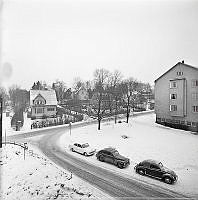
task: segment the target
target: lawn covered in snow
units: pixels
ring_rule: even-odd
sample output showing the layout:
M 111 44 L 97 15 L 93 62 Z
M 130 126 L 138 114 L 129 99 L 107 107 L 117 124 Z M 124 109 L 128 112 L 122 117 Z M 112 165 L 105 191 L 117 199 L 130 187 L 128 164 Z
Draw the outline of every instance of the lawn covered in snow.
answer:
M 71 137 L 69 131 L 60 138 L 60 145 L 64 150 L 78 157 L 86 160 L 104 168 L 111 170 L 116 173 L 121 173 L 125 176 L 141 180 L 150 184 L 158 185 L 164 188 L 166 188 L 194 197 L 198 197 L 198 161 L 197 157 L 198 153 L 198 135 L 194 135 L 190 132 L 181 130 L 178 130 L 162 126 L 155 123 L 155 114 L 146 114 L 148 115 L 134 117 L 130 118 L 129 124 L 125 123 L 126 122 L 114 124 L 114 122 L 107 122 L 102 124 L 100 132 L 97 129 L 97 124 L 71 130 Z M 130 166 L 124 169 L 118 169 L 116 166 L 98 161 L 95 155 L 90 157 L 85 157 L 82 155 L 72 152 L 68 149 L 68 145 L 73 142 L 79 142 L 87 142 L 94 148 L 98 150 L 109 146 L 114 147 L 123 155 L 129 158 L 131 162 Z M 173 185 L 169 185 L 157 180 L 145 176 L 141 176 L 135 173 L 134 168 L 135 164 L 145 159 L 153 159 L 161 161 L 165 166 L 175 171 L 178 176 L 178 181 Z M 129 137 L 124 140 L 123 135 Z
M 44 156 L 36 149 L 30 146 L 25 155 L 25 161 L 24 158 L 24 149 L 20 147 L 15 145 L 8 144 L 5 146 L 4 144 L 2 149 L 0 149 L 0 166 L 1 174 L 0 185 L 1 183 L 0 198 L 2 200 L 34 200 L 44 200 L 57 199 L 61 200 L 70 199 L 80 200 L 89 199 L 108 199 L 108 196 L 103 193 L 99 190 L 93 187 L 89 184 L 68 172 L 57 166 Z

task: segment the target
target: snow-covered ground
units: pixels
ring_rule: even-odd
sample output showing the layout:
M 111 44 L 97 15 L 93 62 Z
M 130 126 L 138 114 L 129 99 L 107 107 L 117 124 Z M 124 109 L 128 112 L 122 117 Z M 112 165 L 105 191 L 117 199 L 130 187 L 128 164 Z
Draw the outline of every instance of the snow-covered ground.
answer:
M 0 161 L 1 177 L 0 182 L 1 186 L 0 197 L 1 200 L 34 200 L 44 200 L 57 199 L 61 200 L 70 199 L 80 200 L 89 199 L 111 199 L 99 190 L 93 187 L 89 184 L 68 172 L 57 166 L 40 153 L 38 150 L 30 146 L 25 155 L 25 161 L 24 158 L 24 152 L 23 148 L 15 145 L 8 144 L 0 150 Z
M 32 120 L 29 118 L 27 118 L 27 113 L 24 113 L 24 122 L 23 126 L 20 131 L 15 131 L 11 126 L 11 117 L 13 114 L 12 112 L 11 116 L 7 117 L 6 118 L 6 113 L 3 113 L 2 128 L 2 132 L 4 137 L 6 133 L 6 136 L 14 135 L 16 134 L 20 134 L 24 132 L 30 131 L 31 129 Z
M 155 114 L 147 114 L 149 115 L 134 117 L 130 118 L 129 124 L 121 123 L 107 122 L 101 125 L 101 130 L 97 131 L 97 124 L 71 130 L 71 137 L 69 131 L 60 138 L 60 146 L 65 150 L 80 158 L 101 166 L 110 170 L 116 173 L 121 173 L 125 176 L 141 180 L 150 184 L 160 185 L 162 187 L 186 194 L 193 197 L 198 197 L 198 161 L 197 157 L 198 153 L 198 135 L 194 135 L 187 131 L 173 129 L 155 124 Z M 44 199 L 56 198 L 56 194 L 60 187 L 62 182 L 66 183 L 65 187 L 67 187 L 65 196 L 58 195 L 58 198 L 64 199 L 70 195 L 75 199 L 88 197 L 86 194 L 81 196 L 76 193 L 76 189 L 84 187 L 93 194 L 89 198 L 103 195 L 99 191 L 83 181 L 73 176 L 72 180 L 68 180 L 70 173 L 59 168 L 51 162 L 40 153 L 34 149 L 35 155 L 27 153 L 27 157 L 25 161 L 23 159 L 23 149 L 10 148 L 8 144 L 3 150 L 0 162 L 3 174 L 1 182 L 4 190 L 3 194 L 6 199 L 20 199 L 34 198 L 32 199 Z M 89 142 L 91 146 L 99 150 L 105 147 L 111 146 L 116 148 L 119 152 L 131 160 L 131 165 L 125 169 L 119 169 L 112 165 L 98 161 L 95 156 L 87 157 L 69 151 L 68 146 L 73 141 L 80 141 Z M 139 175 L 135 173 L 134 168 L 135 164 L 143 160 L 150 158 L 159 160 L 166 166 L 172 169 L 178 174 L 179 178 L 177 183 L 173 185 L 168 185 L 160 181 Z M 3 137 L 5 129 L 7 135 L 19 134 L 30 130 L 29 124 L 31 120 L 25 117 L 24 128 L 20 131 L 13 131 L 10 126 L 10 118 L 3 116 Z M 45 187 L 49 181 L 50 187 Z M 123 135 L 129 136 L 124 140 Z M 38 198 L 37 193 L 38 189 L 40 196 Z M 20 149 L 21 153 L 17 153 Z M 18 195 L 12 196 L 14 194 Z
M 69 131 L 60 138 L 60 145 L 63 149 L 80 158 L 84 159 L 97 165 L 111 170 L 116 173 L 121 173 L 125 176 L 134 178 L 148 183 L 153 184 L 188 195 L 192 197 L 198 197 L 198 135 L 194 135 L 187 131 L 173 129 L 156 124 L 155 123 L 155 114 L 148 115 L 130 118 L 130 123 L 119 123 L 115 124 L 112 122 L 103 123 L 99 132 L 97 129 L 97 124 L 71 130 L 71 137 Z M 115 166 L 98 161 L 95 156 L 85 157 L 79 154 L 72 152 L 68 149 L 68 144 L 77 141 L 88 142 L 90 145 L 98 150 L 109 146 L 114 147 L 123 155 L 131 159 L 131 165 L 125 169 L 120 169 Z M 178 182 L 173 185 L 169 185 L 154 179 L 147 177 L 141 176 L 135 173 L 134 168 L 135 164 L 145 159 L 155 159 L 160 161 L 167 167 L 175 171 L 178 175 Z M 123 135 L 129 136 L 124 140 Z

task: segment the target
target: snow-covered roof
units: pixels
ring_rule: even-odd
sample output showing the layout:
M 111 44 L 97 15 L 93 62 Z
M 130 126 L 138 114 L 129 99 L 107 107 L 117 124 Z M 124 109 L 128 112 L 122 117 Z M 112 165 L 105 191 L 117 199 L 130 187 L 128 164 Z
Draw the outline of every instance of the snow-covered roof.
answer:
M 39 95 L 41 95 L 46 101 L 46 105 L 57 105 L 57 100 L 55 90 L 30 90 L 30 106 L 34 105 L 33 102 L 34 99 Z

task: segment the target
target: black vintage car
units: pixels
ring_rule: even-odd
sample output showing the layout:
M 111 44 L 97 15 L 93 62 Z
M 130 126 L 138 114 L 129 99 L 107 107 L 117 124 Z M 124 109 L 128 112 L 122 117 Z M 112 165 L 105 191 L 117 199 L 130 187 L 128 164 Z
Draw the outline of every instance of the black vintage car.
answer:
M 149 159 L 151 160 L 145 160 L 136 165 L 134 169 L 137 170 L 135 171 L 141 175 L 145 175 L 149 176 L 162 180 L 166 183 L 171 184 L 177 181 L 178 177 L 175 172 L 163 166 L 161 162 L 153 160 Z
M 96 155 L 97 159 L 98 159 L 103 162 L 107 162 L 115 165 L 119 167 L 119 168 L 123 168 L 127 167 L 130 163 L 130 160 L 127 158 L 119 154 L 119 152 L 115 149 L 110 147 L 108 148 L 103 149 L 99 151 L 98 151 Z

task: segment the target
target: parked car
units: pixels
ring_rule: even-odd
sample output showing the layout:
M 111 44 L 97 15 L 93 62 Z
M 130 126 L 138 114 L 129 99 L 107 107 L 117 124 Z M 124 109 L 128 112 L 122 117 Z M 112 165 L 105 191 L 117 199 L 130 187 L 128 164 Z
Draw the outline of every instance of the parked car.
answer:
M 150 160 L 145 160 L 136 165 L 135 168 L 134 168 L 137 173 L 141 175 L 145 175 L 153 177 L 157 179 L 159 179 L 163 181 L 168 184 L 171 184 L 177 181 L 178 177 L 175 172 L 165 167 L 164 167 L 162 163 L 158 161 L 149 159 Z
M 123 168 L 127 167 L 130 163 L 130 160 L 127 158 L 119 154 L 119 152 L 115 149 L 110 147 L 108 148 L 103 149 L 99 151 L 98 151 L 96 155 L 97 159 L 103 162 L 107 162 L 115 165 L 119 167 L 119 168 Z
M 96 150 L 96 149 L 91 148 L 88 143 L 73 143 L 75 144 L 70 144 L 69 147 L 70 150 L 74 152 L 77 152 L 86 156 L 95 154 Z

